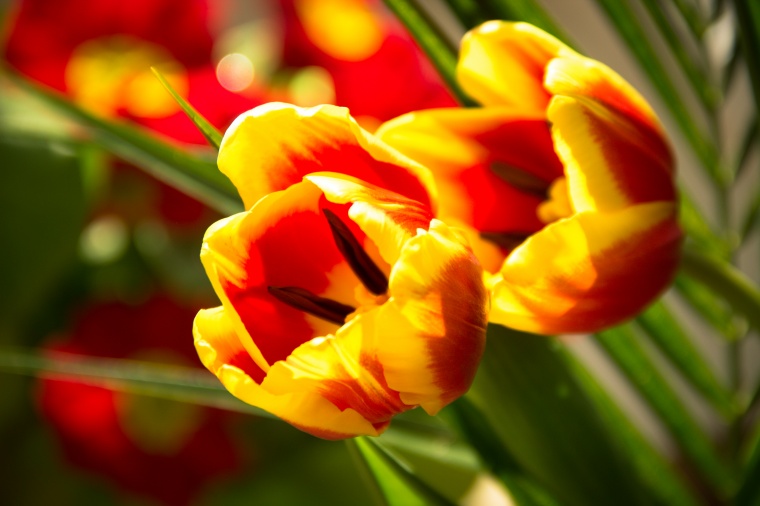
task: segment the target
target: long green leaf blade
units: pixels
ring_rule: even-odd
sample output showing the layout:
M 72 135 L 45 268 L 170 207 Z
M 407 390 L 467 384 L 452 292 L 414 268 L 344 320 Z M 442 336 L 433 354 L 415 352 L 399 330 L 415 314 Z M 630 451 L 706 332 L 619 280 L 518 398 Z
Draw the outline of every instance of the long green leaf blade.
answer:
M 673 2 L 693 34 L 697 39 L 701 39 L 707 27 L 707 24 L 697 6 L 696 3 L 689 0 L 673 0 Z
M 760 330 L 760 292 L 753 284 L 741 271 L 726 263 L 704 255 L 687 247 L 683 252 L 681 267 L 683 272 L 692 278 L 708 287 L 718 294 L 737 312 L 742 314 L 754 329 Z
M 485 0 L 483 3 L 500 19 L 528 22 L 544 30 L 570 45 L 572 45 L 571 41 L 539 3 L 534 0 Z
M 713 372 L 687 335 L 677 320 L 663 302 L 659 301 L 654 304 L 638 317 L 636 321 L 650 339 L 678 370 L 689 383 L 699 392 L 726 418 L 730 420 L 737 415 L 738 408 L 733 402 L 727 390 L 720 385 Z
M 568 366 L 566 353 L 560 342 L 550 338 L 521 333 L 496 325 L 490 325 L 486 351 L 473 385 L 466 397 L 476 406 L 501 442 L 529 477 L 539 483 L 562 505 L 617 504 L 651 504 L 650 493 L 630 470 L 630 465 L 626 462 L 603 420 L 595 411 L 592 403 Z
M 454 506 L 451 502 L 419 479 L 409 467 L 394 454 L 377 441 L 363 437 L 345 441 L 350 450 L 373 484 L 381 499 L 382 503 L 388 506 Z
M 742 479 L 742 484 L 736 496 L 734 504 L 737 506 L 757 506 L 760 502 L 760 451 L 756 450 L 752 455 Z
M 748 164 L 746 163 L 753 149 L 758 143 L 760 139 L 760 124 L 758 120 L 758 115 L 754 115 L 750 123 L 747 127 L 742 140 L 734 166 L 735 168 L 735 179 L 738 179 L 744 172 Z
M 686 189 L 682 187 L 680 189 L 680 221 L 690 239 L 696 242 L 702 250 L 719 257 L 724 258 L 730 256 L 730 247 L 721 239 L 716 236 L 713 232 L 699 207 Z
M 193 123 L 204 136 L 212 147 L 219 151 L 223 135 L 174 89 L 165 77 L 160 72 L 157 68 L 152 67 L 151 70 L 165 88 Z
M 712 83 L 702 61 L 698 62 L 688 53 L 678 36 L 673 24 L 666 11 L 666 6 L 656 0 L 643 0 L 644 5 L 657 26 L 659 32 L 667 44 L 686 77 L 707 111 L 713 111 L 721 99 L 719 88 Z
M 21 77 L 11 75 L 22 88 L 42 100 L 53 109 L 87 129 L 103 147 L 127 161 L 142 168 L 158 178 L 182 190 L 224 214 L 233 214 L 242 210 L 242 204 L 235 188 L 229 180 L 217 169 L 215 160 L 192 155 L 187 151 L 159 138 L 145 130 L 129 124 L 101 119 L 72 103 L 60 94 L 27 81 Z
M 578 360 L 570 358 L 568 363 L 585 392 L 592 400 L 598 413 L 602 416 L 613 435 L 622 447 L 626 457 L 633 465 L 641 479 L 652 491 L 654 504 L 660 504 L 664 506 L 694 506 L 699 504 L 693 495 L 676 474 L 672 465 L 652 445 L 642 434 L 629 417 L 613 400 L 584 366 Z
M 694 420 L 677 395 L 655 367 L 649 357 L 637 342 L 638 337 L 629 326 L 622 326 L 598 333 L 595 339 L 629 379 L 667 428 L 679 447 L 717 492 L 719 496 L 726 493 L 730 489 L 732 478 L 730 471 L 715 452 L 708 438 Z
M 749 72 L 751 82 L 755 101 L 756 110 L 760 115 L 760 5 L 757 1 L 743 0 L 737 0 L 733 2 L 736 11 L 736 16 L 739 32 L 739 38 L 745 63 Z
M 560 504 L 521 469 L 519 464 L 502 443 L 481 412 L 466 398 L 459 398 L 443 415 L 450 419 L 464 437 L 476 450 L 485 464 L 490 470 L 504 485 L 510 493 L 516 504 L 520 506 L 556 506 Z
M 486 6 L 476 0 L 445 0 L 446 5 L 448 6 L 466 30 L 468 30 L 488 20 L 496 18 Z
M 694 313 L 710 325 L 722 335 L 727 338 L 733 338 L 737 331 L 736 327 L 733 322 L 733 315 L 725 302 L 718 298 L 714 292 L 707 287 L 682 273 L 679 273 L 676 277 L 674 284 L 678 296 L 694 310 Z
M 0 372 L 33 376 L 73 379 L 83 383 L 105 387 L 113 390 L 174 400 L 272 418 L 269 413 L 239 401 L 229 394 L 215 377 L 206 371 L 195 368 L 164 364 L 151 363 L 120 359 L 103 358 L 47 351 L 43 352 L 14 347 L 1 347 L 0 352 Z
M 460 88 L 456 78 L 457 50 L 457 45 L 448 39 L 441 30 L 426 13 L 417 0 L 383 0 L 386 4 L 406 27 L 429 58 L 449 88 L 461 104 L 467 106 L 471 106 L 475 104 Z

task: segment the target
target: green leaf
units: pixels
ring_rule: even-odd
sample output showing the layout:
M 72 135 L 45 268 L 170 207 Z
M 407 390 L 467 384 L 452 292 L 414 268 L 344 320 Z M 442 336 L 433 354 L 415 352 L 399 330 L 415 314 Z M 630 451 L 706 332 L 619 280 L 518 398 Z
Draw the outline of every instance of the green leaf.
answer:
M 733 504 L 737 506 L 758 506 L 760 503 L 760 452 L 755 452 L 742 481 L 742 485 Z
M 707 24 L 699 10 L 699 6 L 694 2 L 690 0 L 673 0 L 673 3 L 677 8 L 692 33 L 697 39 L 701 39 L 707 27 Z
M 636 321 L 650 339 L 679 371 L 685 379 L 727 419 L 732 420 L 738 413 L 738 407 L 734 404 L 728 391 L 720 385 L 713 372 L 687 335 L 679 323 L 662 301 L 655 303 L 639 316 Z
M 702 250 L 719 257 L 727 259 L 730 255 L 730 246 L 721 239 L 716 236 L 713 232 L 699 207 L 686 189 L 682 187 L 680 189 L 680 221 L 690 239 L 696 242 Z
M 720 496 L 728 492 L 732 484 L 733 477 L 729 469 L 720 459 L 707 436 L 697 424 L 677 395 L 654 365 L 651 359 L 638 344 L 638 337 L 629 326 L 621 326 L 601 332 L 596 335 L 596 340 L 628 378 L 666 427 L 680 448 L 702 475 Z
M 709 288 L 680 272 L 675 279 L 674 286 L 679 297 L 693 309 L 696 316 L 702 319 L 725 337 L 733 339 L 738 331 L 733 321 L 734 316 L 727 304 L 722 300 Z
M 735 164 L 735 179 L 738 179 L 744 172 L 747 166 L 747 161 L 753 149 L 757 145 L 760 138 L 760 124 L 758 121 L 758 115 L 754 115 L 743 136 Z
M 477 0 L 444 0 L 444 3 L 449 7 L 465 29 L 468 30 L 491 19 L 497 18 L 487 7 Z
M 745 317 L 750 325 L 760 331 L 760 292 L 743 273 L 729 264 L 704 255 L 687 247 L 683 252 L 681 266 L 682 271 L 687 275 L 712 290 L 723 298 L 731 308 Z
M 418 478 L 410 467 L 377 441 L 363 437 L 345 441 L 350 450 L 374 487 L 382 504 L 390 506 L 450 506 L 454 504 L 441 495 Z
M 749 449 L 742 473 L 741 484 L 736 494 L 732 504 L 739 506 L 756 506 L 760 505 L 760 424 L 755 423 L 754 432 L 748 436 L 749 444 Z
M 48 351 L 43 352 L 14 347 L 0 347 L 0 372 L 33 376 L 64 377 L 85 383 L 105 387 L 113 390 L 191 403 L 272 418 L 273 415 L 235 399 L 211 373 L 197 368 L 120 359 L 103 358 Z
M 747 211 L 746 216 L 743 222 L 741 232 L 741 240 L 742 242 L 747 239 L 757 225 L 760 218 L 760 187 L 755 191 L 753 199 Z
M 733 3 L 736 12 L 736 16 L 741 47 L 752 85 L 756 111 L 760 114 L 760 5 L 757 1 L 742 0 L 738 0 Z
M 719 165 L 719 159 L 715 143 L 700 130 L 683 101 L 679 92 L 673 84 L 660 59 L 657 52 L 652 46 L 644 29 L 630 5 L 629 0 L 596 0 L 597 4 L 601 7 L 618 30 L 619 35 L 623 38 L 645 72 L 658 91 L 692 148 L 713 181 L 721 187 L 727 183 L 727 176 Z
M 242 210 L 242 205 L 235 187 L 217 168 L 214 158 L 197 156 L 152 134 L 147 130 L 125 123 L 102 119 L 73 104 L 60 94 L 25 80 L 21 77 L 10 74 L 22 88 L 42 100 L 53 109 L 87 129 L 102 146 L 123 159 L 140 167 L 163 181 L 180 189 L 224 214 L 233 214 Z
M 88 200 L 82 158 L 85 147 L 74 143 L 57 140 L 53 141 L 14 135 L 3 130 L 0 139 L 0 158 L 2 165 L 0 172 L 0 236 L 3 242 L 2 290 L 0 294 L 0 340 L 6 343 L 16 340 L 23 328 L 33 317 L 76 262 L 80 232 L 84 223 Z
M 521 469 L 518 462 L 501 442 L 498 436 L 487 422 L 482 413 L 466 398 L 460 398 L 443 412 L 443 416 L 450 420 L 467 441 L 475 448 L 483 461 L 488 467 L 493 475 L 497 477 L 506 487 L 515 503 L 520 506 L 556 506 L 560 504 L 554 499 L 539 485 Z
M 700 504 L 679 478 L 672 464 L 663 457 L 642 434 L 630 418 L 615 402 L 599 383 L 579 361 L 571 358 L 569 364 L 576 378 L 594 404 L 615 439 L 620 445 L 625 456 L 634 467 L 642 481 L 652 493 L 652 504 L 659 504 L 665 506 L 693 506 Z
M 707 111 L 714 111 L 716 106 L 721 100 L 719 88 L 711 81 L 703 60 L 696 61 L 686 50 L 675 29 L 675 25 L 669 17 L 666 6 L 656 0 L 643 0 L 644 5 L 655 23 L 661 36 L 663 37 L 686 77 Z
M 222 139 L 222 134 L 191 105 L 185 99 L 181 97 L 156 67 L 151 67 L 151 70 L 193 123 L 204 136 L 212 147 L 219 151 Z
M 466 397 L 481 412 L 500 442 L 528 476 L 542 486 L 562 505 L 617 504 L 651 504 L 650 491 L 645 489 L 630 468 L 603 420 L 568 365 L 568 357 L 561 343 L 555 339 L 521 333 L 496 325 L 490 325 L 486 350 L 473 385 Z
M 573 45 L 570 40 L 538 2 L 534 0 L 484 0 L 484 4 L 493 12 L 498 19 L 521 21 L 530 23 L 552 34 L 569 45 Z
M 429 58 L 453 94 L 462 105 L 471 106 L 475 104 L 460 88 L 456 78 L 457 50 L 457 45 L 449 40 L 416 0 L 383 0 L 386 4 L 406 27 Z

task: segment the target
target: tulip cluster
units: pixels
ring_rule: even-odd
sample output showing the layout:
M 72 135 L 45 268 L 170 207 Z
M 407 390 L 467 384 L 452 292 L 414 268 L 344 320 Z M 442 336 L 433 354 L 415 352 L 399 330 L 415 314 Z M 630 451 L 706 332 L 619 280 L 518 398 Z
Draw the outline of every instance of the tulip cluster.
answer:
M 640 95 L 608 67 L 582 56 L 533 26 L 519 23 L 489 22 L 465 35 L 457 73 L 460 83 L 483 107 L 435 109 L 411 113 L 387 122 L 373 135 L 362 129 L 345 109 L 329 105 L 306 109 L 279 103 L 263 105 L 240 116 L 226 132 L 219 153 L 219 167 L 237 187 L 247 210 L 211 225 L 204 239 L 201 258 L 222 306 L 199 312 L 194 325 L 195 344 L 202 361 L 237 398 L 273 413 L 306 432 L 328 439 L 381 434 L 394 415 L 419 406 L 432 415 L 468 390 L 483 352 L 487 322 L 543 334 L 596 331 L 634 316 L 667 287 L 676 269 L 682 234 L 677 222 L 673 159 L 657 117 Z

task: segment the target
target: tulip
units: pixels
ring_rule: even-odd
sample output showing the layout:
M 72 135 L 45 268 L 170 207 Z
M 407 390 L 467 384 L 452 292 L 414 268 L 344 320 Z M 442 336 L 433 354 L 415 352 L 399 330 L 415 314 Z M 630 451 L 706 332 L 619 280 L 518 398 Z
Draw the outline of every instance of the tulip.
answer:
M 466 227 L 487 274 L 486 279 L 492 298 L 490 321 L 521 330 L 545 334 L 591 332 L 619 323 L 637 314 L 668 286 L 677 268 L 682 233 L 678 225 L 674 163 L 663 129 L 649 105 L 629 84 L 605 65 L 576 53 L 555 38 L 528 24 L 490 21 L 469 32 L 463 39 L 456 77 L 464 90 L 483 105 L 479 108 L 419 111 L 389 121 L 376 132 L 379 138 L 432 170 L 439 195 L 437 216 L 448 223 Z
M 173 402 L 112 390 L 103 385 L 82 382 L 82 377 L 57 375 L 41 378 L 36 389 L 38 405 L 65 461 L 81 473 L 112 483 L 124 494 L 136 494 L 156 504 L 179 505 L 194 504 L 209 486 L 221 478 L 234 476 L 242 470 L 246 457 L 230 430 L 231 414 L 187 403 Z M 163 294 L 153 294 L 135 306 L 114 300 L 88 304 L 78 313 L 66 335 L 56 336 L 44 346 L 51 359 L 65 363 L 78 355 L 116 359 L 156 360 L 165 363 L 193 363 L 194 351 L 186 337 L 198 306 L 182 305 Z
M 419 406 L 432 415 L 468 390 L 484 347 L 488 295 L 482 283 L 482 269 L 459 231 L 433 218 L 426 189 L 415 174 L 424 175 L 423 169 L 380 143 L 356 124 L 343 109 L 331 106 L 305 109 L 274 103 L 242 115 L 224 135 L 218 164 L 239 189 L 247 210 L 213 224 L 205 235 L 200 256 L 222 306 L 199 312 L 194 323 L 195 345 L 202 362 L 237 398 L 261 408 L 318 437 L 334 439 L 383 433 L 394 415 Z M 332 167 L 345 173 L 324 172 Z

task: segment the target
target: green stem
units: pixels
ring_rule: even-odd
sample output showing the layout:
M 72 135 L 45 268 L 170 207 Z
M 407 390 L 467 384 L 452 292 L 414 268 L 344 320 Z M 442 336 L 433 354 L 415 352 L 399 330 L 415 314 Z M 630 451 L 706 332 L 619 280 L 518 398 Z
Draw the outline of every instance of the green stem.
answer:
M 730 306 L 743 315 L 751 326 L 760 331 L 760 291 L 737 269 L 729 264 L 701 254 L 690 249 L 686 248 L 683 252 L 681 268 L 685 274 L 710 288 L 722 296 Z

